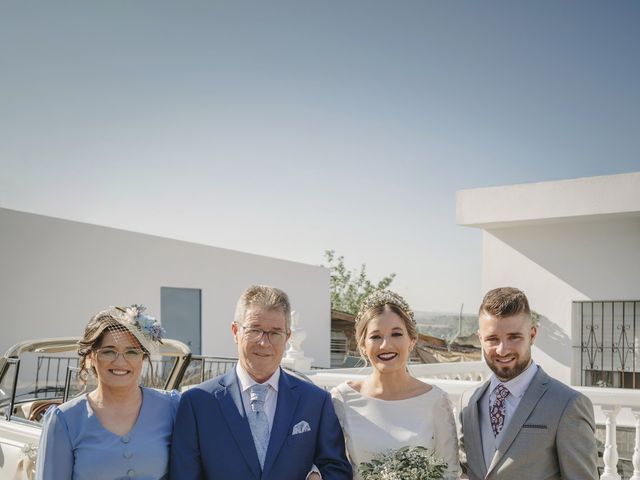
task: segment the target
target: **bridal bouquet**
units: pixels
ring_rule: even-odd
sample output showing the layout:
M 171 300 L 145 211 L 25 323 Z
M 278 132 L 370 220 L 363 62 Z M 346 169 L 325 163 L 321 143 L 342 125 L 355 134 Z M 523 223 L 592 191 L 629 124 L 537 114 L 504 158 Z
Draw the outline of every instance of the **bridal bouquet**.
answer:
M 411 447 L 407 446 L 400 449 L 377 455 L 369 462 L 360 463 L 359 468 L 359 472 L 363 480 L 444 480 L 444 474 L 448 465 L 443 459 L 435 457 L 429 450 L 421 446 Z

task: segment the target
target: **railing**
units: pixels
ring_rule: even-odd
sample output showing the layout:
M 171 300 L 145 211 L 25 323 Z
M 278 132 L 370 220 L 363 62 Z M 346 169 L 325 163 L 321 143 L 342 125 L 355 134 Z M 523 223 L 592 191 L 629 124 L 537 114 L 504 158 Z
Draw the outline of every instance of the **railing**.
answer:
M 183 375 L 180 385 L 181 389 L 196 385 L 207 380 L 223 374 L 234 367 L 237 362 L 237 358 L 223 357 L 195 356 L 192 356 L 189 364 Z
M 78 367 L 78 357 L 67 357 L 48 355 L 42 355 L 37 358 L 37 364 L 35 374 L 35 398 L 54 398 L 60 396 L 60 392 L 64 389 L 67 376 L 67 372 L 70 368 L 75 369 Z M 141 384 L 156 388 L 162 388 L 167 376 L 176 360 L 173 358 L 165 358 L 155 359 L 144 362 L 141 377 Z
M 590 398 L 594 406 L 595 419 L 598 426 L 605 426 L 604 447 L 602 455 L 601 480 L 640 480 L 640 391 L 623 389 L 587 387 L 573 387 Z M 491 372 L 484 362 L 465 362 L 463 363 L 450 363 L 410 365 L 409 369 L 413 375 L 444 390 L 450 397 L 457 422 L 461 396 L 465 391 L 477 387 L 480 382 L 489 378 Z M 305 373 L 314 383 L 326 389 L 330 389 L 345 381 L 364 377 L 371 372 L 370 368 L 315 370 Z M 635 429 L 635 441 L 632 458 L 627 459 L 624 470 L 618 453 L 617 434 L 617 426 Z M 627 471 L 629 476 L 619 476 L 618 470 Z
M 585 387 L 572 387 L 588 396 L 594 405 L 596 424 L 605 426 L 605 433 L 603 459 L 604 471 L 601 477 L 602 480 L 617 480 L 621 478 L 617 473 L 620 466 L 619 461 L 617 434 L 618 426 L 634 429 L 634 446 L 631 461 L 633 471 L 630 480 L 640 480 L 640 392 L 636 390 L 609 388 Z

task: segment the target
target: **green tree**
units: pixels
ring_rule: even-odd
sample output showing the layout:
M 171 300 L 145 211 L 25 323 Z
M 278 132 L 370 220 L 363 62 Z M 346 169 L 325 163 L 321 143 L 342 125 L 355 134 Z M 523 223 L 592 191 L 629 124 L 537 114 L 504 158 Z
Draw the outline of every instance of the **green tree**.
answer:
M 365 263 L 361 265 L 359 270 L 355 269 L 351 270 L 346 267 L 344 261 L 344 256 L 336 256 L 335 250 L 324 250 L 325 264 L 322 265 L 330 270 L 331 307 L 332 309 L 353 314 L 357 314 L 360 305 L 363 299 L 374 291 L 387 288 L 392 282 L 396 275 L 395 273 L 389 274 L 376 283 L 372 282 L 367 276 Z

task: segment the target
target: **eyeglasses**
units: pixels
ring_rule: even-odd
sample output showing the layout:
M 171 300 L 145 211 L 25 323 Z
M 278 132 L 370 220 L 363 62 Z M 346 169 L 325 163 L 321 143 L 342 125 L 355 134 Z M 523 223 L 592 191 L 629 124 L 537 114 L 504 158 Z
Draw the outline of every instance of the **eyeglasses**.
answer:
M 266 333 L 270 343 L 274 346 L 279 346 L 283 345 L 286 341 L 287 335 L 284 331 L 276 330 L 267 331 L 262 329 L 246 327 L 237 323 L 235 324 L 243 329 L 243 336 L 247 341 L 256 342 L 260 341 Z
M 127 349 L 123 352 L 120 352 L 114 349 L 110 348 L 102 348 L 100 349 L 96 349 L 95 351 L 99 360 L 106 362 L 112 362 L 116 360 L 120 355 L 127 361 L 136 361 L 144 356 L 144 352 L 138 349 L 133 348 Z

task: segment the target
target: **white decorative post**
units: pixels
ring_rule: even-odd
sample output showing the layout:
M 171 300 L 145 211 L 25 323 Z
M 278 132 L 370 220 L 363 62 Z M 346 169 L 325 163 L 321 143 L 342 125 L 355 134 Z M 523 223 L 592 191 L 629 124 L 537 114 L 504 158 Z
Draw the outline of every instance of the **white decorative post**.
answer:
M 620 408 L 619 406 L 601 406 L 602 410 L 606 418 L 606 433 L 605 446 L 603 455 L 604 471 L 600 478 L 602 480 L 621 480 L 620 476 L 617 472 L 618 455 L 617 446 L 616 423 L 616 418 Z
M 635 418 L 635 441 L 634 452 L 632 457 L 633 469 L 634 467 L 633 474 L 629 480 L 640 480 L 640 411 L 633 409 L 632 412 Z
M 298 313 L 292 310 L 291 315 L 291 335 L 289 339 L 289 346 L 281 362 L 282 366 L 298 371 L 310 371 L 313 358 L 306 357 L 301 347 L 301 345 L 306 338 L 307 333 L 304 329 L 299 327 L 298 317 Z

